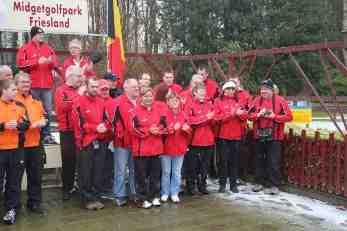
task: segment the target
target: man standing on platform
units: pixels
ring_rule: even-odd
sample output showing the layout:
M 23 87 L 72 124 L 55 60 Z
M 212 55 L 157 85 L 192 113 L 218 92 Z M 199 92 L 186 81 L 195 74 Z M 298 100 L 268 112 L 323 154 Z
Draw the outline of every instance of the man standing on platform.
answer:
M 50 129 L 49 124 L 52 118 L 53 107 L 52 102 L 52 88 L 54 83 L 53 76 L 53 70 L 58 68 L 58 61 L 56 55 L 54 51 L 43 39 L 43 35 L 44 31 L 39 27 L 33 26 L 30 32 L 31 40 L 20 48 L 17 55 L 17 64 L 20 69 L 30 74 L 32 85 L 32 93 L 33 97 L 42 101 L 43 105 L 48 117 L 48 121 L 47 126 L 44 127 L 42 132 L 44 144 L 56 144 L 50 133 Z

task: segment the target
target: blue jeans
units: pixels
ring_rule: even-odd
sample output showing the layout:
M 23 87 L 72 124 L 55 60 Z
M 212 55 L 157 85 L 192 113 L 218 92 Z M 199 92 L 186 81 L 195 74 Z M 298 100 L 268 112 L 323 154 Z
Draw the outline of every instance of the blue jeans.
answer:
M 31 92 L 32 92 L 32 96 L 36 99 L 41 101 L 47 116 L 46 117 L 48 121 L 46 126 L 42 128 L 42 134 L 43 138 L 47 136 L 50 136 L 50 123 L 52 119 L 53 106 L 52 91 L 51 89 L 45 89 L 37 88 L 33 88 Z
M 129 149 L 121 148 L 115 148 L 115 150 L 113 154 L 114 160 L 114 177 L 113 192 L 117 198 L 123 198 L 128 196 L 128 191 L 131 195 L 135 195 L 135 185 L 134 168 L 134 164 L 131 153 Z M 127 170 L 129 170 L 129 175 L 128 180 L 129 186 L 129 190 L 126 189 L 126 180 Z
M 181 170 L 184 156 L 182 155 L 178 156 L 162 155 L 161 158 L 162 173 L 161 182 L 161 195 L 165 195 L 169 196 L 178 195 L 179 191 L 180 191 L 181 177 Z

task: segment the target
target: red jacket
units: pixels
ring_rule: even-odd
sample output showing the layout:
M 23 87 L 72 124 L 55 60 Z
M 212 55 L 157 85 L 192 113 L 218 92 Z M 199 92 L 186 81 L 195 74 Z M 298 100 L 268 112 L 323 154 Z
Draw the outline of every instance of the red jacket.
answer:
M 214 110 L 212 102 L 209 100 L 207 100 L 202 103 L 193 98 L 192 102 L 185 110 L 188 115 L 188 122 L 192 128 L 192 138 L 191 145 L 196 146 L 209 146 L 214 145 L 214 140 L 213 123 L 213 119 L 208 119 L 206 115 L 210 112 Z
M 132 134 L 131 136 L 132 124 L 132 119 L 135 114 L 135 105 L 129 99 L 126 95 L 122 95 L 109 101 L 106 106 L 106 113 L 109 121 L 112 126 L 113 131 L 114 135 L 113 138 L 114 146 L 117 147 L 127 148 L 129 149 L 131 148 Z
M 248 113 L 245 109 L 243 114 L 239 116 L 235 114 L 236 110 L 240 108 L 244 108 L 244 105 L 237 100 L 236 98 L 232 97 L 223 96 L 223 98 L 219 98 L 215 100 L 215 120 L 219 122 L 219 126 L 217 130 L 217 137 L 220 138 L 230 140 L 241 140 L 244 134 L 244 122 L 247 121 Z
M 72 87 L 65 84 L 63 84 L 57 88 L 55 92 L 55 98 L 54 98 L 56 114 L 57 114 L 57 119 L 59 131 L 73 131 L 72 117 L 72 113 L 73 101 L 79 96 L 78 93 L 78 89 L 76 89 Z
M 72 56 L 68 56 L 64 61 L 62 68 L 62 76 L 64 83 L 65 81 L 65 76 L 67 68 L 72 65 L 76 65 L 76 64 L 81 68 L 87 64 L 88 65 L 92 63 L 88 56 L 82 56 L 79 63 L 75 62 Z M 87 78 L 91 77 L 96 76 L 96 72 L 93 70 L 89 71 L 84 71 L 82 74 Z
M 26 44 L 22 46 L 19 50 L 17 54 L 17 64 L 19 68 L 29 73 L 32 83 L 32 88 L 41 88 L 48 89 L 52 88 L 53 84 L 53 77 L 52 73 L 53 69 L 58 68 L 58 61 L 56 55 L 54 51 L 47 43 L 43 43 L 39 46 L 36 42 L 31 41 Z M 52 58 L 52 62 L 48 64 L 38 64 L 39 57 L 45 57 L 47 58 L 51 56 Z
M 218 89 L 219 89 L 218 85 L 215 80 L 210 79 L 206 79 L 204 83 L 205 83 L 207 97 L 212 100 L 214 100 L 218 95 L 219 94 Z
M 273 134 L 273 140 L 283 140 L 284 134 L 285 122 L 289 122 L 293 119 L 292 114 L 287 102 L 283 97 L 276 95 L 271 99 L 264 99 L 259 96 L 255 98 L 250 107 L 249 115 L 249 119 L 253 121 L 253 126 L 254 138 L 256 139 L 260 138 L 257 135 L 257 128 L 272 128 Z M 271 119 L 257 116 L 257 113 L 264 108 L 270 110 L 274 110 L 275 115 L 274 119 Z
M 176 114 L 174 114 L 170 109 L 167 113 L 168 135 L 165 137 L 164 152 L 165 155 L 170 155 L 174 156 L 183 155 L 186 153 L 188 145 L 190 140 L 191 130 L 187 131 L 182 130 L 182 126 L 183 124 L 187 124 L 187 117 L 183 110 L 181 111 Z M 176 123 L 179 123 L 181 126 L 181 128 L 177 130 L 173 129 Z
M 98 133 L 96 129 L 100 123 L 105 123 L 109 129 L 111 129 L 107 121 L 104 102 L 101 98 L 97 97 L 91 97 L 87 95 L 84 95 L 77 98 L 76 99 L 73 104 L 73 109 L 72 114 L 76 144 L 80 149 L 84 148 L 91 144 L 95 140 L 100 140 L 105 141 L 105 136 L 107 132 L 102 134 Z
M 169 86 L 169 89 L 177 94 L 180 94 L 181 93 L 183 89 L 182 86 L 178 85 L 180 84 L 173 83 L 173 84 Z
M 190 88 L 189 88 L 185 90 L 180 93 L 182 108 L 185 108 L 192 103 L 193 99 L 192 93 L 192 89 Z
M 162 114 L 161 106 L 158 102 L 154 102 L 151 108 L 149 109 L 140 105 L 137 106 L 135 110 L 135 115 L 132 121 L 133 125 L 132 134 L 132 152 L 133 156 L 137 157 L 142 156 L 155 156 L 163 154 L 164 149 L 162 133 L 163 135 L 165 132 L 165 125 L 161 123 L 162 118 L 166 118 L 166 116 Z M 154 135 L 148 131 L 152 125 L 160 127 L 160 134 Z
M 237 95 L 237 99 L 240 104 L 244 106 L 244 108 L 248 110 L 249 108 L 249 104 L 250 104 L 252 100 L 252 96 L 250 94 L 247 90 L 245 90 L 241 89 L 243 90 L 238 90 Z

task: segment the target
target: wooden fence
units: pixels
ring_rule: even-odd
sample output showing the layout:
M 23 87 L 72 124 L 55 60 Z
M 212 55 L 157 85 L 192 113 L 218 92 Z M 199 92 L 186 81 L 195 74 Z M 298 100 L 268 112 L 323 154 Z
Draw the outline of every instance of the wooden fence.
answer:
M 290 130 L 285 139 L 283 144 L 283 172 L 285 177 L 289 183 L 302 188 L 307 188 L 347 197 L 347 138 L 343 141 L 336 140 L 331 133 L 329 139 L 320 139 L 320 132 L 315 132 L 315 138 L 307 137 L 304 129 L 300 135 L 295 135 L 292 129 Z

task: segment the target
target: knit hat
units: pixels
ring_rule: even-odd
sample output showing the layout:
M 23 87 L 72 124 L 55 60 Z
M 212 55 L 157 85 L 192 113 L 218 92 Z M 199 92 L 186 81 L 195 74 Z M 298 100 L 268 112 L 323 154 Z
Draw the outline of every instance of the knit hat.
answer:
M 39 27 L 35 26 L 34 25 L 31 29 L 30 34 L 31 38 L 32 38 L 36 35 L 40 33 L 44 33 L 43 29 Z
M 227 81 L 223 86 L 222 89 L 223 91 L 228 88 L 234 88 L 235 90 L 236 86 L 236 83 L 234 81 L 230 80 L 231 81 Z
M 116 75 L 110 72 L 108 72 L 104 75 L 104 79 L 106 80 L 115 81 L 118 79 L 119 79 Z
M 268 88 L 272 90 L 274 90 L 274 83 L 271 79 L 267 79 L 267 80 L 262 81 L 261 86 L 264 87 Z

